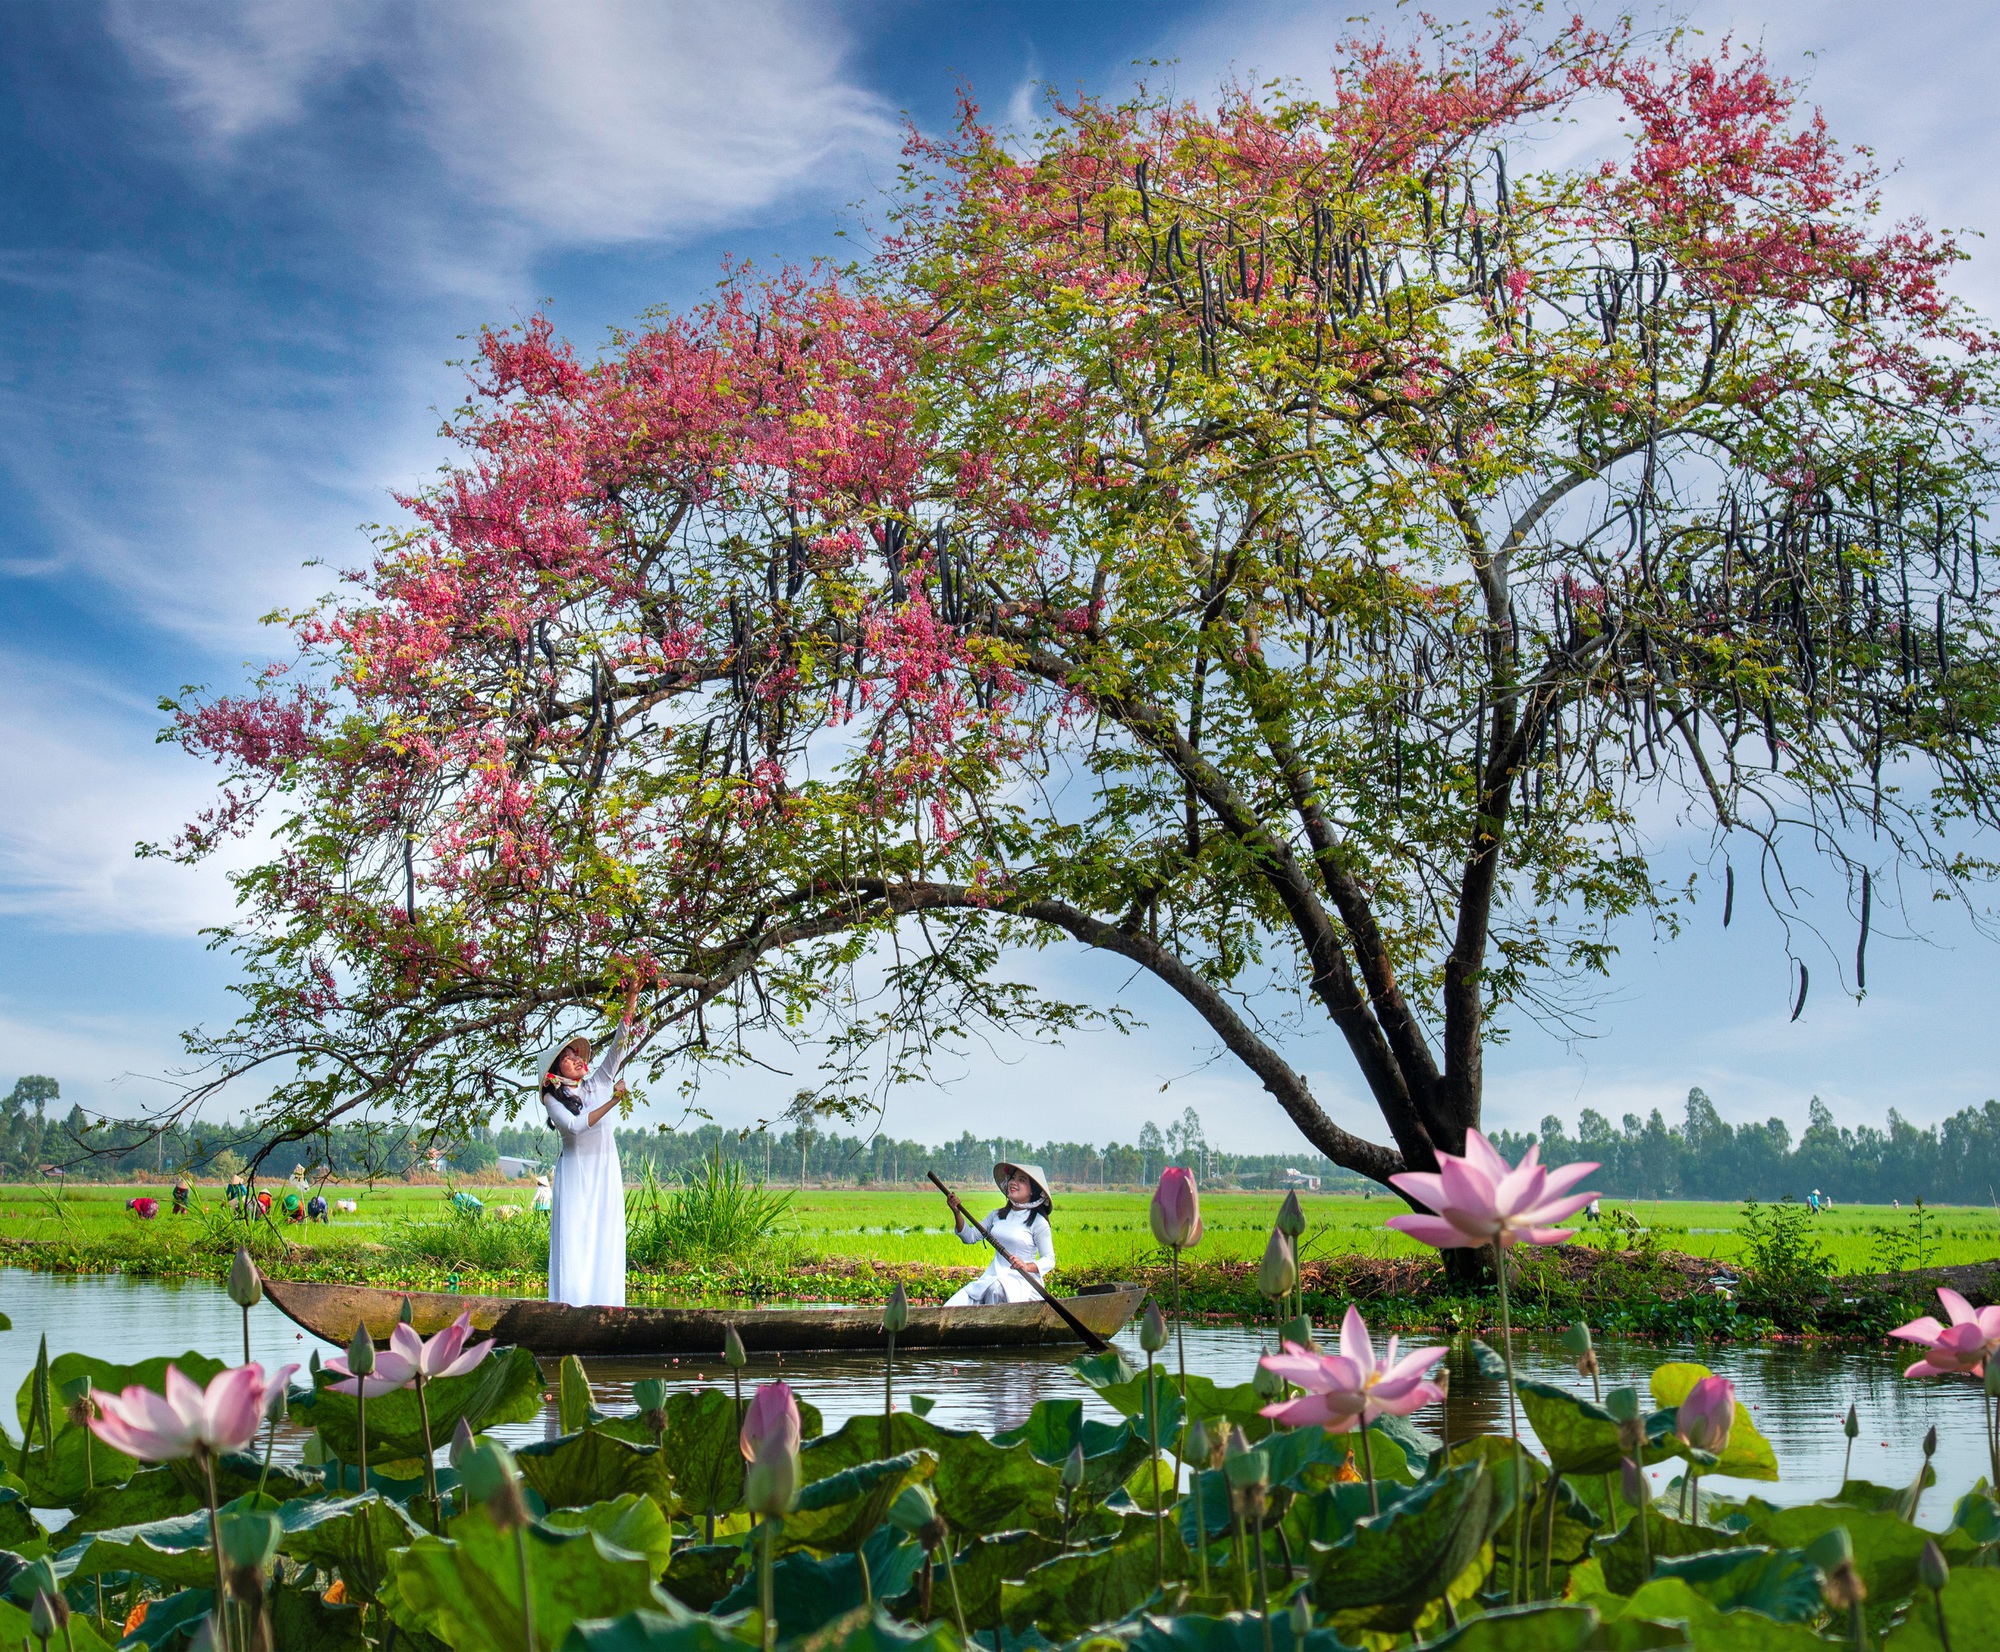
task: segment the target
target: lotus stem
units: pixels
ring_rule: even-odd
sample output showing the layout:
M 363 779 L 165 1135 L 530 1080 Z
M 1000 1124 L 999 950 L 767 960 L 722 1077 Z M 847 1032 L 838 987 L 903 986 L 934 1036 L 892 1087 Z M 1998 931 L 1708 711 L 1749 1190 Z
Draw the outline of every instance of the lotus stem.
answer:
M 212 1617 L 217 1645 L 216 1652 L 230 1652 L 231 1638 L 227 1625 L 228 1593 L 219 1520 L 219 1503 L 213 1457 L 204 1449 L 199 1457 L 205 1471 L 211 1542 L 215 1572 L 215 1602 Z
M 1941 1593 L 1935 1586 L 1932 1590 L 1942 1652 L 1953 1652 L 1952 1644 L 1950 1640 L 1941 1598 Z
M 366 1377 L 357 1382 L 357 1427 L 359 1491 L 364 1494 L 368 1488 L 367 1450 L 365 1420 L 365 1395 Z
M 1184 1335 L 1184 1316 L 1182 1302 L 1180 1271 L 1180 1247 L 1176 1246 L 1171 1249 L 1174 1292 L 1175 1328 L 1180 1388 L 1184 1403 L 1187 1395 Z M 1183 1433 L 1186 1426 L 1184 1406 Z
M 267 1444 L 257 1489 L 258 1497 L 264 1496 L 275 1447 L 276 1421 L 274 1417 L 267 1423 Z
M 1514 1443 L 1514 1524 L 1513 1563 L 1510 1579 L 1510 1602 L 1519 1602 L 1526 1594 L 1523 1575 L 1525 1528 L 1525 1508 L 1521 1489 L 1525 1471 L 1525 1454 L 1519 1437 L 1518 1408 L 1512 1357 L 1510 1304 L 1504 1248 L 1497 1237 L 1493 1242 L 1498 1286 L 1503 1364 L 1506 1371 L 1509 1408 L 1510 1434 Z
M 522 1611 L 524 1652 L 536 1652 L 536 1638 L 534 1624 L 526 1524 L 521 1524 L 515 1531 Z
M 433 1441 L 429 1419 L 424 1377 L 419 1370 L 414 1381 L 423 1438 L 426 1491 L 431 1513 L 431 1530 L 436 1533 L 441 1523 L 441 1510 L 436 1478 Z
M 1196 1464 L 1191 1475 L 1191 1488 L 1193 1499 L 1197 1540 L 1196 1545 L 1201 1593 L 1205 1598 L 1210 1590 L 1208 1558 L 1209 1536 L 1206 1530 L 1201 1483 L 1203 1465 Z
M 1260 1508 L 1253 1508 L 1252 1521 L 1256 1553 L 1255 1600 L 1262 1632 L 1263 1652 L 1273 1652 L 1263 1549 L 1262 1513 Z
M 1148 1416 L 1151 1452 L 1151 1471 L 1156 1533 L 1156 1585 L 1164 1589 L 1164 1508 L 1161 1497 L 1159 1466 L 1159 1427 L 1155 1355 L 1150 1346 L 1146 1349 L 1147 1369 Z
M 859 1546 L 854 1550 L 864 1589 L 864 1603 L 872 1609 L 874 1602 L 872 1587 L 872 1576 L 864 1548 Z
M 1251 1604 L 1251 1584 L 1249 1574 L 1249 1559 L 1242 1511 L 1238 1509 L 1233 1513 L 1234 1527 L 1234 1539 L 1237 1561 L 1239 1598 L 1241 1609 L 1248 1610 Z
M 886 1334 L 885 1378 L 885 1396 L 882 1451 L 885 1458 L 893 1455 L 893 1364 L 895 1348 L 895 1334 L 891 1332 Z
M 771 1519 L 763 1522 L 763 1540 L 760 1558 L 760 1598 L 762 1617 L 762 1652 L 775 1652 L 776 1632 L 772 1569 L 773 1563 L 773 1548 L 777 1520 Z
M 948 1534 L 942 1546 L 948 1583 L 952 1597 L 955 1618 L 962 1643 L 970 1643 L 966 1630 L 960 1597 L 956 1584 L 950 1538 Z
M 244 1355 L 243 1364 L 251 1364 L 250 1309 L 246 1305 L 242 1310 Z
M 1561 1475 L 1552 1465 L 1548 1486 L 1548 1510 L 1545 1522 L 1543 1563 L 1540 1596 L 1544 1599 L 1551 1598 L 1552 1574 L 1553 1537 L 1556 1514 L 1557 1497 Z

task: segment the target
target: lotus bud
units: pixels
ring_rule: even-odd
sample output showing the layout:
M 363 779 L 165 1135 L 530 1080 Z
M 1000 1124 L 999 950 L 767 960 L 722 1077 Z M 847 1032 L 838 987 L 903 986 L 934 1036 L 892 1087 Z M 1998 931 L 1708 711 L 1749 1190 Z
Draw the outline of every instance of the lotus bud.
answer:
M 1081 1443 L 1078 1442 L 1064 1461 L 1061 1472 L 1061 1484 L 1072 1492 L 1083 1485 L 1086 1477 L 1085 1458 Z
M 1276 1229 L 1295 1241 L 1305 1232 L 1306 1222 L 1296 1191 L 1288 1191 L 1275 1221 Z
M 1187 1429 L 1184 1444 L 1187 1462 L 1199 1469 L 1210 1466 L 1212 1454 L 1211 1440 L 1203 1420 L 1196 1417 Z
M 263 1294 L 260 1273 L 247 1246 L 238 1246 L 229 1273 L 227 1287 L 229 1297 L 238 1307 L 247 1310 L 256 1306 L 261 1302 Z
M 1284 1378 L 1267 1368 L 1261 1360 L 1252 1378 L 1253 1391 L 1261 1397 L 1268 1400 L 1282 1397 L 1289 1386 Z
M 1697 1381 L 1676 1411 L 1675 1431 L 1694 1449 L 1718 1455 L 1726 1446 L 1735 1416 L 1736 1404 L 1733 1386 L 1727 1378 L 1711 1375 Z
M 406 1325 L 413 1325 L 413 1306 L 410 1296 L 404 1295 L 399 1311 L 399 1323 Z
M 1936 1452 L 1938 1443 L 1938 1435 L 1935 1425 L 1931 1425 L 1927 1430 L 1922 1442 L 1923 1455 L 1927 1465 Z
M 948 1535 L 948 1527 L 936 1508 L 935 1499 L 928 1487 L 918 1484 L 906 1487 L 891 1506 L 887 1516 L 889 1523 L 897 1529 L 915 1537 L 928 1550 L 935 1550 Z
M 1630 1456 L 1620 1460 L 1621 1490 L 1626 1502 L 1636 1509 L 1643 1510 L 1651 1501 L 1650 1484 L 1639 1465 Z
M 1298 1270 L 1295 1250 L 1292 1241 L 1280 1230 L 1274 1228 L 1260 1263 L 1257 1276 L 1257 1288 L 1264 1297 L 1274 1301 L 1289 1295 L 1297 1284 Z
M 1571 1324 L 1563 1333 L 1560 1340 L 1562 1348 L 1574 1358 L 1579 1358 L 1593 1349 L 1592 1334 L 1586 1322 L 1579 1321 Z
M 1843 1432 L 1846 1438 L 1851 1441 L 1859 1436 L 1858 1411 L 1851 1403 L 1842 1425 Z
M 512 1455 L 504 1445 L 490 1441 L 467 1452 L 460 1468 L 460 1482 L 465 1496 L 485 1507 L 495 1526 L 504 1531 L 511 1531 L 527 1524 L 529 1516 L 520 1488 L 518 1472 Z
M 272 1382 L 267 1391 L 264 1407 L 264 1421 L 273 1425 L 289 1420 L 289 1379 Z
M 633 1385 L 632 1396 L 642 1422 L 657 1438 L 663 1433 L 666 1423 L 667 1384 L 662 1378 L 641 1379 Z
M 746 1472 L 744 1486 L 744 1503 L 749 1512 L 771 1518 L 782 1517 L 790 1512 L 797 1502 L 800 1476 L 799 1454 L 796 1436 L 776 1429 L 762 1440 Z
M 1154 1237 L 1161 1245 L 1177 1250 L 1197 1245 L 1202 1235 L 1198 1193 L 1192 1172 L 1182 1167 L 1169 1166 L 1162 1173 L 1149 1209 L 1149 1220 Z
M 1918 1573 L 1923 1584 L 1935 1592 L 1941 1590 L 1948 1582 L 1950 1569 L 1947 1559 L 1935 1540 L 1926 1540 L 1918 1560 Z
M 365 1324 L 358 1323 L 347 1349 L 347 1367 L 354 1376 L 363 1377 L 373 1374 L 376 1366 L 376 1348 Z
M 1313 1627 L 1312 1603 L 1308 1589 L 1302 1588 L 1293 1598 L 1291 1614 L 1295 1643 L 1302 1644 Z
M 1280 1329 L 1281 1340 L 1316 1352 L 1317 1346 L 1313 1339 L 1313 1327 L 1310 1315 L 1300 1314 L 1284 1322 Z
M 883 1330 L 890 1336 L 898 1335 L 907 1327 L 909 1320 L 909 1303 L 905 1286 L 901 1280 L 896 1280 L 884 1310 L 883 1319 Z
M 310 1351 L 308 1363 L 309 1380 L 317 1387 L 316 1380 L 322 1368 L 322 1363 L 319 1349 L 316 1347 Z
M 1823 1575 L 1823 1594 L 1827 1604 L 1837 1610 L 1851 1608 L 1866 1599 L 1866 1587 L 1854 1566 L 1851 1534 L 1845 1526 L 1833 1526 L 1805 1548 L 1805 1559 L 1819 1567 Z
M 219 1520 L 221 1544 L 229 1595 L 241 1601 L 254 1604 L 263 1600 L 267 1569 L 284 1536 L 283 1523 L 276 1514 L 266 1511 L 248 1511 L 222 1515 Z
M 740 1370 L 747 1364 L 747 1355 L 739 1333 L 734 1324 L 730 1323 L 725 1328 L 723 1359 L 731 1369 Z
M 461 1417 L 454 1430 L 449 1449 L 448 1459 L 453 1470 L 462 1470 L 466 1456 L 476 1448 L 476 1440 L 467 1418 Z
M 60 1590 L 53 1592 L 38 1590 L 33 1601 L 30 1614 L 32 1632 L 45 1646 L 51 1638 L 63 1637 L 71 1614 L 67 1601 Z
M 1169 1339 L 1168 1326 L 1156 1302 L 1149 1297 L 1142 1317 L 1139 1334 L 1139 1340 L 1142 1350 L 1150 1354 L 1156 1353 L 1165 1347 Z
M 1249 1444 L 1240 1426 L 1232 1425 L 1228 1431 L 1223 1443 L 1223 1461 L 1248 1453 Z
M 1605 1408 L 1617 1422 L 1620 1448 L 1628 1456 L 1638 1460 L 1642 1455 L 1645 1442 L 1645 1428 L 1641 1415 L 1637 1390 L 1628 1386 L 1610 1390 L 1605 1397 Z
M 1269 1480 L 1269 1459 L 1263 1451 L 1247 1450 L 1226 1458 L 1223 1466 L 1233 1505 L 1238 1513 L 1255 1517 L 1263 1513 Z

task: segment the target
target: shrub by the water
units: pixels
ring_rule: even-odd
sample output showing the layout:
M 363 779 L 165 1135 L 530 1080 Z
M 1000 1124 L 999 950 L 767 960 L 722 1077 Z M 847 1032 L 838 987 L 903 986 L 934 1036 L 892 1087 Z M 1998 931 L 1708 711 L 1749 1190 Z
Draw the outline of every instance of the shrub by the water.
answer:
M 792 1193 L 774 1191 L 747 1176 L 741 1165 L 718 1157 L 706 1161 L 699 1173 L 675 1185 L 662 1185 L 649 1164 L 639 1185 L 627 1191 L 627 1256 L 632 1267 L 665 1269 L 677 1266 L 705 1266 L 749 1260 L 766 1248 L 779 1231 L 792 1201 Z

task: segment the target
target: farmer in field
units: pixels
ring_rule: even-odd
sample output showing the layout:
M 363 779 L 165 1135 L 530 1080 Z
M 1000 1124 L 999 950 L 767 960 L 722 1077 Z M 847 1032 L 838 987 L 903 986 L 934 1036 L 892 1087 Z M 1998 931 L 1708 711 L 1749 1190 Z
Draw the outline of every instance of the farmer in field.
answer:
M 587 1038 L 575 1037 L 549 1053 L 541 1064 L 541 1094 L 549 1122 L 563 1142 L 553 1176 L 548 1299 L 565 1304 L 623 1306 L 625 1299 L 626 1247 L 624 1192 L 612 1125 L 608 1121 L 619 1100 L 618 1075 L 630 1046 L 639 985 L 636 978 L 628 982 L 622 1020 L 594 1071 L 591 1067 L 593 1049 Z
M 1007 1200 L 984 1223 L 992 1238 L 1032 1276 L 1043 1279 L 1055 1266 L 1051 1227 L 1052 1201 L 1046 1187 L 1046 1175 L 1038 1165 L 1003 1163 L 995 1166 L 994 1178 Z M 996 1252 L 985 1271 L 948 1300 L 947 1307 L 1038 1301 L 1039 1297 L 1020 1271 Z M 947 1195 L 962 1243 L 979 1246 L 987 1242 L 954 1196 Z

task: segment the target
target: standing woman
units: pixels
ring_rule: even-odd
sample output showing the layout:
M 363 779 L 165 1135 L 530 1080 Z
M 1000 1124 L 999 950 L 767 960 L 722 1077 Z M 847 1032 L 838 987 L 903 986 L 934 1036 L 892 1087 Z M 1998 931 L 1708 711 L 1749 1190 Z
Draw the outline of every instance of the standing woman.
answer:
M 995 1166 L 993 1178 L 1004 1194 L 1005 1202 L 984 1224 L 994 1240 L 1020 1264 L 1018 1268 L 996 1252 L 986 1270 L 948 1300 L 947 1307 L 1040 1301 L 1034 1289 L 1022 1275 L 1023 1270 L 1044 1281 L 1055 1266 L 1051 1226 L 1052 1200 L 1046 1188 L 1046 1176 L 1039 1165 L 1003 1163 Z M 954 1196 L 949 1200 L 961 1241 L 972 1246 L 988 1243 L 968 1218 L 962 1206 Z
M 626 1282 L 626 1243 L 624 1189 L 610 1116 L 618 1104 L 618 1075 L 629 1049 L 639 986 L 636 978 L 628 982 L 622 1019 L 594 1072 L 590 1067 L 593 1050 L 588 1039 L 580 1036 L 555 1049 L 542 1063 L 541 1094 L 550 1125 L 563 1144 L 554 1172 L 550 1231 L 549 1300 L 579 1306 L 624 1306 Z

